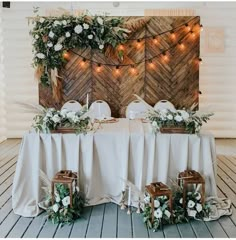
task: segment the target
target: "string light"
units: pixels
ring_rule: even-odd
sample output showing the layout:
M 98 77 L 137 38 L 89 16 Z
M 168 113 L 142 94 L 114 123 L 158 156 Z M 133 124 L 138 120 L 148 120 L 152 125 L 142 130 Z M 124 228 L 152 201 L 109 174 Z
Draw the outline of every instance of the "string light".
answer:
M 117 66 L 116 67 L 115 73 L 118 74 L 120 73 L 120 68 L 121 67 Z
M 82 67 L 84 66 L 86 62 L 86 58 L 83 58 L 83 59 L 80 64 Z
M 158 41 L 154 35 L 153 39 L 153 43 L 156 44 L 158 43 Z
M 168 57 L 166 53 L 167 52 L 163 52 L 162 55 L 163 58 L 166 62 L 168 59 Z
M 141 40 L 139 38 L 137 41 L 137 48 L 140 48 L 141 46 Z
M 196 35 L 195 34 L 193 31 L 190 31 L 192 37 L 195 38 Z
M 135 66 L 133 65 L 131 65 L 131 73 L 135 74 L 136 72 Z
M 203 26 L 204 25 L 200 24 L 200 31 L 201 31 L 205 30 L 203 28 Z
M 198 60 L 199 64 L 202 64 L 203 63 L 202 58 L 199 58 Z
M 181 50 L 184 50 L 185 46 L 182 42 L 180 42 L 178 43 Z
M 67 60 L 69 59 L 69 53 L 66 51 L 64 51 L 63 54 L 63 58 Z
M 154 67 L 154 62 L 153 64 L 152 60 L 149 60 L 149 67 L 153 69 Z
M 185 24 L 187 31 L 190 31 L 191 28 L 190 27 L 188 24 L 188 23 Z
M 174 31 L 171 31 L 171 35 L 170 36 L 173 41 L 176 37 L 176 33 L 175 35 Z
M 99 74 L 101 71 L 101 64 L 99 63 L 96 70 Z
M 123 51 L 124 50 L 124 46 L 125 45 L 121 44 L 118 46 L 118 50 Z

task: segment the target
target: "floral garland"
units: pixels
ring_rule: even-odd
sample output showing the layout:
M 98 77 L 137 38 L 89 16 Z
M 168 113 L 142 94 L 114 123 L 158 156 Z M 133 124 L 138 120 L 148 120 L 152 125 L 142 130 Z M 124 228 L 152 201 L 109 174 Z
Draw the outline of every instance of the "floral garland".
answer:
M 66 61 L 62 54 L 67 50 L 76 48 L 79 49 L 86 48 L 97 49 L 103 53 L 107 47 L 111 45 L 114 49 L 119 44 L 124 42 L 130 32 L 130 31 L 122 26 L 123 22 L 123 18 L 119 17 L 108 18 L 104 16 L 95 16 L 93 17 L 86 15 L 78 17 L 72 16 L 50 17 L 38 17 L 33 21 L 34 27 L 30 33 L 33 38 L 33 51 L 34 53 L 33 66 L 37 68 L 37 76 L 42 84 L 49 86 L 54 83 L 57 84 L 55 78 L 59 77 L 56 70 L 61 68 Z
M 194 111 L 178 110 L 172 111 L 174 110 L 162 109 L 164 110 L 149 111 L 147 114 L 147 119 L 151 122 L 154 132 L 159 132 L 161 128 L 166 127 L 181 127 L 185 129 L 189 134 L 195 134 L 200 132 L 201 127 L 203 124 L 203 122 L 207 123 L 207 122 L 213 114 L 214 113 L 209 113 L 200 115 L 200 114 Z
M 81 109 L 83 110 L 79 112 L 75 112 L 67 110 L 68 109 L 57 110 L 54 108 L 45 108 L 42 114 L 36 115 L 34 118 L 34 122 L 33 127 L 37 132 L 48 133 L 52 130 L 57 130 L 59 127 L 64 128 L 73 128 L 77 134 L 84 133 L 88 132 L 91 128 L 90 123 L 90 118 L 84 113 L 86 113 L 86 109 Z

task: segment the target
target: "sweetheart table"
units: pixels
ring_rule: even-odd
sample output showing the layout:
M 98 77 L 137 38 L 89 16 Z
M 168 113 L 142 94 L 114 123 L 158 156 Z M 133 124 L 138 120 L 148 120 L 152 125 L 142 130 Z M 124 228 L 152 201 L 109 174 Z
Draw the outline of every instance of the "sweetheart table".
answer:
M 100 128 L 94 132 L 90 132 L 85 135 L 67 134 L 41 134 L 29 132 L 24 135 L 21 145 L 14 178 L 12 194 L 12 202 L 14 213 L 27 217 L 37 216 L 40 211 L 38 204 L 43 198 L 42 182 L 40 181 L 39 172 L 40 168 L 47 176 L 51 180 L 56 172 L 62 169 L 69 169 L 79 173 L 79 185 L 81 190 L 85 192 L 86 196 L 89 200 L 89 205 L 94 205 L 111 201 L 117 203 L 121 201 L 121 193 L 125 186 L 125 180 L 129 180 L 139 189 L 143 191 L 145 186 L 151 182 L 156 181 L 161 181 L 167 184 L 171 183 L 171 179 L 175 180 L 178 173 L 188 168 L 198 171 L 204 175 L 206 183 L 206 196 L 217 196 L 215 176 L 216 174 L 216 166 L 215 143 L 214 137 L 208 133 L 202 133 L 198 136 L 185 134 L 154 134 L 149 123 L 144 123 L 138 120 L 119 119 L 117 123 L 102 124 Z

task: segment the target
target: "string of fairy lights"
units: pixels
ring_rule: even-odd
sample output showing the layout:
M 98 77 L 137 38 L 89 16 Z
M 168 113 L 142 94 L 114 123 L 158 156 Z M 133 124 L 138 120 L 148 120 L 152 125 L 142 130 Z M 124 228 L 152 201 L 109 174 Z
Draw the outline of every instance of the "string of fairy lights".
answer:
M 85 66 L 86 62 L 90 62 L 91 64 L 95 64 L 96 68 L 96 70 L 98 73 L 102 71 L 102 66 L 107 66 L 114 67 L 116 73 L 119 73 L 120 68 L 125 67 L 130 67 L 132 73 L 136 73 L 136 67 L 140 64 L 144 62 L 149 64 L 150 68 L 154 68 L 155 66 L 153 62 L 153 60 L 161 56 L 164 61 L 168 61 L 169 58 L 168 53 L 169 51 L 177 46 L 181 49 L 179 50 L 184 50 L 185 48 L 184 40 L 189 34 L 194 39 L 196 35 L 196 31 L 192 31 L 197 24 L 199 27 L 199 31 L 203 31 L 203 25 L 199 23 L 195 23 L 191 28 L 189 24 L 189 23 L 198 17 L 195 17 L 184 23 L 176 27 L 169 30 L 164 31 L 156 35 L 146 36 L 136 39 L 128 39 L 128 41 L 135 41 L 138 49 L 142 46 L 142 41 L 146 40 L 147 39 L 152 39 L 153 43 L 153 44 L 157 45 L 159 41 L 158 42 L 158 37 L 165 34 L 169 33 L 171 39 L 176 42 L 175 43 L 166 49 L 162 49 L 157 55 L 152 56 L 148 58 L 145 58 L 137 62 L 129 63 L 125 64 L 119 63 L 115 64 L 111 63 L 102 63 L 92 59 L 84 56 L 72 50 L 69 51 L 78 56 L 82 59 L 80 63 L 81 67 Z M 184 26 L 186 30 L 186 34 L 185 34 L 180 38 L 176 41 L 176 30 Z M 119 50 L 125 51 L 125 46 L 121 43 L 118 47 L 118 51 Z M 63 55 L 64 58 L 68 60 L 69 58 L 69 54 L 66 50 Z M 199 64 L 201 64 L 203 59 L 199 58 L 197 60 Z

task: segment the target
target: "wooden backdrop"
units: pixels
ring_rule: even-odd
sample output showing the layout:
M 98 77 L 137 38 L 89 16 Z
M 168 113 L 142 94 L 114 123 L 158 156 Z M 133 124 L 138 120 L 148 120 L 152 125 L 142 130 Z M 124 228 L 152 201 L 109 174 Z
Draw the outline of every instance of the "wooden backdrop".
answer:
M 128 41 L 124 46 L 125 55 L 123 63 L 121 63 L 117 57 L 108 58 L 98 51 L 88 49 L 76 50 L 76 52 L 88 58 L 101 63 L 127 64 L 131 63 L 142 62 L 136 66 L 134 71 L 129 67 L 122 67 L 117 71 L 115 67 L 101 65 L 101 72 L 97 72 L 97 65 L 87 61 L 83 64 L 83 59 L 70 51 L 69 55 L 69 61 L 60 72 L 63 86 L 62 101 L 57 103 L 53 100 L 50 88 L 39 87 L 39 100 L 41 105 L 59 108 L 67 101 L 71 99 L 78 100 L 81 104 L 85 104 L 86 98 L 86 94 L 89 93 L 90 99 L 90 104 L 94 101 L 99 99 L 104 100 L 110 105 L 113 117 L 124 117 L 126 106 L 136 98 L 132 95 L 135 93 L 144 98 L 147 103 L 154 105 L 158 100 L 165 99 L 170 101 L 178 108 L 190 108 L 194 103 L 198 105 L 199 80 L 199 66 L 198 62 L 199 54 L 199 24 L 200 18 L 198 17 L 188 23 L 194 32 L 194 36 L 191 34 L 185 35 L 188 31 L 185 26 L 180 27 L 175 33 L 176 39 L 172 38 L 170 33 L 164 34 L 155 39 L 147 38 L 140 41 L 140 43 L 135 40 Z M 146 36 L 154 35 L 176 27 L 188 21 L 194 17 L 189 16 L 181 17 L 152 17 L 146 26 L 132 34 L 130 38 L 135 39 L 142 38 Z M 167 52 L 167 61 L 161 56 L 152 60 L 152 64 L 147 61 L 142 61 L 157 55 L 172 46 L 183 37 L 184 48 L 179 45 Z M 127 17 L 126 20 L 135 19 L 138 17 Z

